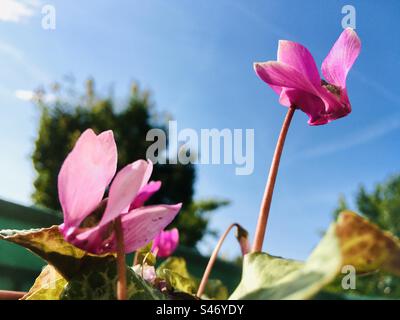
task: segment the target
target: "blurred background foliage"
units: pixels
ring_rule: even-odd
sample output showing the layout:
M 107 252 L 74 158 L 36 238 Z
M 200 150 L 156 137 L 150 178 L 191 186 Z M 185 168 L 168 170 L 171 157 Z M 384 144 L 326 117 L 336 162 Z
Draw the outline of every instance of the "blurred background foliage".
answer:
M 400 236 L 400 175 L 394 175 L 385 181 L 376 185 L 371 191 L 367 191 L 365 187 L 361 185 L 356 193 L 354 201 L 356 208 L 351 208 L 344 196 L 340 196 L 338 206 L 334 212 L 334 218 L 336 219 L 339 213 L 344 210 L 349 209 L 358 213 L 369 219 L 374 223 L 378 225 L 381 229 L 389 231 L 398 237 Z M 370 274 L 360 275 L 357 277 L 356 290 L 348 290 L 350 293 L 374 296 L 382 296 L 388 298 L 400 298 L 400 278 L 395 276 L 379 272 Z M 339 282 L 332 285 L 332 290 L 344 292 Z
M 66 156 L 70 151 L 80 134 L 87 128 L 91 128 L 98 133 L 105 130 L 113 130 L 118 149 L 118 169 L 138 159 L 146 159 L 146 150 L 154 141 L 146 141 L 147 132 L 155 127 L 166 131 L 167 122 L 171 117 L 167 114 L 156 113 L 149 91 L 140 89 L 138 85 L 133 83 L 128 100 L 119 104 L 113 96 L 112 92 L 104 98 L 96 92 L 94 80 L 88 78 L 83 94 L 77 91 L 73 80 L 65 80 L 62 84 L 56 83 L 49 88 L 36 90 L 34 101 L 41 111 L 39 128 L 32 157 L 33 164 L 37 174 L 34 183 L 33 201 L 37 205 L 56 210 L 60 210 L 57 189 L 57 175 Z M 193 247 L 207 234 L 216 234 L 209 227 L 209 213 L 228 204 L 228 201 L 216 199 L 194 200 L 194 185 L 196 177 L 196 171 L 193 164 L 155 164 L 152 179 L 162 181 L 162 189 L 150 199 L 149 203 L 164 203 L 169 204 L 183 202 L 183 209 L 170 227 L 176 227 L 180 230 L 181 244 Z

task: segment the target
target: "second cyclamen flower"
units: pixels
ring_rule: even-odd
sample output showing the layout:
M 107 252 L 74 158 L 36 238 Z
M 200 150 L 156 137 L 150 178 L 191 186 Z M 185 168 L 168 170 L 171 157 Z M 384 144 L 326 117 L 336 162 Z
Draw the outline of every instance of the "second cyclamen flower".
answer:
M 157 256 L 162 257 L 167 257 L 171 255 L 176 249 L 179 243 L 179 233 L 177 228 L 175 228 L 168 231 L 161 231 L 159 235 L 153 240 L 152 248 L 152 252 L 154 252 Z
M 144 206 L 145 201 L 160 188 L 161 182 L 149 182 L 153 167 L 150 161 L 139 160 L 126 166 L 115 175 L 117 167 L 117 150 L 112 131 L 107 131 L 97 135 L 89 128 L 80 136 L 73 149 L 64 162 L 60 171 L 58 179 L 58 186 L 59 198 L 64 216 L 64 223 L 60 226 L 60 230 L 67 241 L 78 247 L 91 253 L 98 254 L 116 251 L 116 240 L 113 225 L 115 219 L 121 217 L 124 239 L 125 252 L 129 253 L 143 246 L 156 237 L 175 217 L 181 208 L 181 204 Z M 105 191 L 109 187 L 108 197 L 104 199 Z
M 277 61 L 270 61 L 262 63 L 255 63 L 254 67 L 257 75 L 271 87 L 280 97 L 280 103 L 285 106 L 299 108 L 309 116 L 309 125 L 321 125 L 345 116 L 351 112 L 351 107 L 347 92 L 346 83 L 347 74 L 358 56 L 361 48 L 361 43 L 355 31 L 349 28 L 343 31 L 322 64 L 322 73 L 326 80 L 321 80 L 315 61 L 308 49 L 298 43 L 284 40 L 279 41 L 279 46 L 277 56 Z

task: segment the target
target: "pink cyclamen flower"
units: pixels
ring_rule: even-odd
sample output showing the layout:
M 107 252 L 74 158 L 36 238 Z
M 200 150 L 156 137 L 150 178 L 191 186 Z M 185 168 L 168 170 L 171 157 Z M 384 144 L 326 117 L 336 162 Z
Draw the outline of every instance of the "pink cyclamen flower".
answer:
M 150 161 L 138 160 L 126 166 L 115 175 L 117 166 L 117 150 L 112 131 L 107 131 L 97 135 L 89 128 L 78 139 L 73 149 L 64 161 L 58 176 L 58 193 L 64 216 L 64 223 L 60 226 L 60 230 L 66 240 L 75 246 L 94 254 L 100 254 L 116 251 L 116 241 L 113 223 L 116 218 L 121 217 L 124 239 L 125 252 L 129 253 L 145 245 L 149 242 L 174 219 L 181 208 L 181 204 L 171 205 L 158 205 L 144 206 L 144 202 L 161 187 L 161 182 L 148 182 L 152 172 L 153 166 Z M 109 186 L 108 198 L 103 199 L 105 192 Z
M 265 82 L 280 96 L 280 103 L 288 107 L 292 106 L 300 109 L 308 115 L 310 125 L 321 125 L 345 116 L 351 112 L 351 107 L 346 88 L 346 79 L 348 73 L 359 54 L 361 47 L 361 43 L 355 31 L 348 27 L 341 34 L 322 64 L 322 73 L 326 80 L 321 79 L 315 62 L 310 52 L 303 45 L 289 41 L 279 41 L 277 60 L 254 64 L 255 72 Z
M 152 252 L 156 253 L 158 257 L 167 257 L 171 255 L 175 250 L 177 248 L 179 241 L 179 233 L 177 228 L 175 228 L 168 231 L 161 231 L 153 241 L 152 248 Z

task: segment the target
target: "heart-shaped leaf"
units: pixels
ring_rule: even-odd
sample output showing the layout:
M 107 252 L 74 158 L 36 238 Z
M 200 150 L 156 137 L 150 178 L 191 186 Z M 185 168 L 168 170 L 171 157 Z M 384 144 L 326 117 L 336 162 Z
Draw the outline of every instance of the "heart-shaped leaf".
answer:
M 58 300 L 67 282 L 56 270 L 53 266 L 49 265 L 45 266 L 40 274 L 36 279 L 34 284 L 26 295 L 21 300 Z
M 107 260 L 83 270 L 76 276 L 69 280 L 62 293 L 60 298 L 63 300 L 110 300 L 118 298 L 116 292 L 118 276 L 117 271 L 117 264 L 116 259 L 112 257 L 108 257 Z M 133 271 L 131 268 L 127 267 L 127 298 L 133 300 L 155 300 L 168 299 L 161 292 L 154 288 Z
M 177 257 L 170 257 L 161 264 L 157 269 L 157 277 L 164 280 L 167 282 L 167 286 L 174 291 L 179 292 L 183 292 L 191 295 L 195 295 L 200 284 L 200 280 L 191 275 L 187 269 L 185 258 Z M 210 279 L 206 286 L 203 298 L 210 299 L 221 299 L 219 300 L 227 299 L 228 295 L 228 291 L 221 281 L 216 279 Z
M 352 265 L 358 273 L 374 271 L 379 268 L 400 275 L 400 241 L 389 233 L 381 231 L 378 227 L 352 212 L 346 211 L 340 214 L 337 222 L 331 225 L 324 237 L 305 263 L 274 257 L 264 253 L 257 253 L 247 254 L 244 258 L 242 280 L 230 299 L 307 299 L 312 297 L 339 275 L 342 267 L 346 265 Z
M 204 294 L 205 295 L 201 297 L 204 299 L 208 299 L 225 300 L 227 299 L 229 295 L 227 287 L 225 287 L 221 280 L 217 279 L 209 279 L 206 286 Z M 199 286 L 200 282 L 198 281 L 197 287 Z
M 171 257 L 166 260 L 157 268 L 156 272 L 158 278 L 164 279 L 167 283 L 168 287 L 177 291 L 184 292 L 190 294 L 196 294 L 196 281 L 192 278 L 187 269 L 186 262 L 183 258 L 179 257 Z
M 30 250 L 55 267 L 62 276 L 68 280 L 80 272 L 81 269 L 88 265 L 93 265 L 99 263 L 110 255 L 106 256 L 98 256 L 90 254 L 80 249 L 65 241 L 57 226 L 53 226 L 49 228 L 25 230 L 0 230 L 0 239 L 6 240 L 20 245 Z
M 0 238 L 20 245 L 34 252 L 49 263 L 36 280 L 33 286 L 24 298 L 37 300 L 44 299 L 116 299 L 117 272 L 115 255 L 98 256 L 89 254 L 65 241 L 57 225 L 49 228 L 26 230 L 0 230 Z M 127 268 L 128 299 L 167 299 L 162 293 L 154 288 L 134 272 L 131 268 Z
M 400 276 L 400 240 L 389 232 L 383 231 L 376 225 L 371 223 L 357 214 L 349 211 L 345 211 L 340 214 L 336 225 L 336 235 L 339 240 L 343 265 L 351 265 L 355 266 L 358 272 L 370 272 L 379 269 Z

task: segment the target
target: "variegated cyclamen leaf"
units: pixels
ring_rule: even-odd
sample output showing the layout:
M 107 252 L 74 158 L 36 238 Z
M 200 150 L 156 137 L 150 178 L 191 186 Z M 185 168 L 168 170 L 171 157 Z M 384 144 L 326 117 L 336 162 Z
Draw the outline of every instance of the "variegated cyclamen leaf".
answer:
M 229 295 L 227 287 L 225 287 L 221 280 L 217 279 L 209 279 L 206 286 L 204 293 L 204 297 L 203 295 L 202 298 L 211 299 L 221 300 L 225 300 L 227 299 Z M 198 287 L 200 283 L 200 281 L 199 280 L 198 283 Z
M 183 258 L 179 257 L 170 257 L 164 261 L 159 266 L 156 271 L 157 277 L 166 281 L 169 288 L 173 290 L 190 294 L 194 295 L 196 292 L 196 282 L 194 278 L 190 275 L 187 269 L 186 262 Z
M 178 273 L 168 269 L 161 269 L 163 270 L 157 271 L 157 274 L 158 278 L 165 280 L 169 289 L 173 291 L 182 292 L 193 295 L 196 293 L 196 282 L 192 280 L 194 279 L 188 278 L 183 276 Z
M 274 257 L 264 253 L 254 253 L 244 256 L 242 280 L 239 285 L 229 299 L 309 299 L 318 293 L 339 275 L 343 266 L 352 265 L 358 273 L 369 272 L 378 269 L 400 275 L 400 243 L 398 239 L 389 233 L 381 230 L 375 225 L 349 210 L 341 213 L 336 223 L 332 224 L 323 238 L 306 262 L 301 262 Z
M 161 263 L 157 269 L 157 273 L 158 272 L 164 269 L 167 269 L 175 272 L 186 278 L 190 278 L 191 276 L 188 270 L 187 269 L 187 265 L 185 259 L 181 257 L 169 257 L 169 258 L 165 260 Z
M 349 211 L 344 211 L 338 218 L 336 226 L 336 232 L 340 243 L 343 262 L 342 265 L 354 265 L 358 272 L 370 272 L 378 269 L 400 276 L 400 240 L 389 232 L 383 231 L 376 225 L 370 222 L 358 215 Z
M 59 300 L 61 294 L 63 290 L 65 285 L 67 284 L 67 280 L 60 275 L 53 266 L 47 264 L 43 269 L 39 276 L 36 279 L 34 284 L 26 295 L 21 300 Z
M 81 271 L 81 273 L 72 278 L 65 287 L 60 297 L 63 300 L 113 300 L 117 299 L 117 294 L 116 292 L 118 276 L 117 271 L 117 263 L 115 258 L 109 257 L 107 261 Z M 154 288 L 133 271 L 131 268 L 127 267 L 127 297 L 131 300 L 164 300 L 168 298 L 158 290 Z
M 81 269 L 87 265 L 93 265 L 101 262 L 101 261 L 108 256 L 98 256 L 89 254 L 82 250 L 65 241 L 57 226 L 53 226 L 48 228 L 25 230 L 0 230 L 0 239 L 15 243 L 24 247 L 35 253 L 50 264 L 54 266 L 61 275 L 68 280 L 75 275 L 79 273 Z
M 170 257 L 163 262 L 157 269 L 157 277 L 166 281 L 169 288 L 176 292 L 182 292 L 195 296 L 201 280 L 191 275 L 187 269 L 185 258 L 177 257 Z M 207 283 L 204 294 L 201 298 L 212 299 L 218 299 L 222 300 L 228 298 L 228 291 L 221 281 L 216 279 L 210 279 Z

